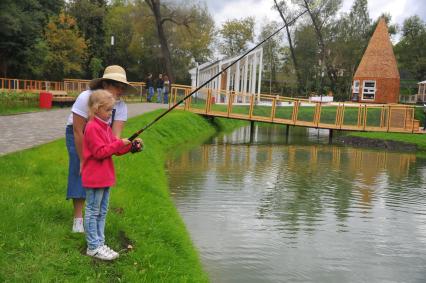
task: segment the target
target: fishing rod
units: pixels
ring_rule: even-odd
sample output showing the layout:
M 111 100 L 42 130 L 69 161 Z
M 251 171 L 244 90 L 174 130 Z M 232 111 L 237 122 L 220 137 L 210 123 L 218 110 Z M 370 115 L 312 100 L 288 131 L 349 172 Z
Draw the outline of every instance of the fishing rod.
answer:
M 161 114 L 152 121 L 136 132 L 128 138 L 131 142 L 142 133 L 171 111 L 191 96 L 216 78 L 236 63 L 246 56 L 265 42 L 274 36 L 278 33 L 283 29 L 293 24 L 297 19 L 309 10 L 305 10 L 305 11 L 299 14 L 293 19 L 291 21 L 284 25 L 269 36 L 252 48 L 242 55 L 237 59 L 221 71 L 205 82 L 200 86 L 196 88 L 196 89 L 179 101 L 166 111 Z

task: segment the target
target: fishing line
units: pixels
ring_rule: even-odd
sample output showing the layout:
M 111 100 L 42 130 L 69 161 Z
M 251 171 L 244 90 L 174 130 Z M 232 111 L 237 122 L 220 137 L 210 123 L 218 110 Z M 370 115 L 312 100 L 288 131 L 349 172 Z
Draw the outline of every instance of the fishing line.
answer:
M 152 121 L 136 132 L 128 138 L 131 142 L 142 133 L 171 111 L 191 96 L 216 78 L 232 66 L 261 45 L 274 36 L 286 27 L 292 25 L 297 19 L 309 10 L 306 10 L 298 15 L 287 24 L 284 25 L 269 36 L 252 48 L 242 55 L 237 59 L 221 71 L 205 82 L 200 86 L 196 88 L 196 89 L 179 101 L 166 111 L 161 114 Z

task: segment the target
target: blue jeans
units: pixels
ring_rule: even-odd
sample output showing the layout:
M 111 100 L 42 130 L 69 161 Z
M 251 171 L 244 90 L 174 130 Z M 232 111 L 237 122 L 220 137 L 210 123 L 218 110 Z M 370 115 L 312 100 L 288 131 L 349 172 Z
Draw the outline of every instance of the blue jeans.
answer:
M 109 192 L 110 188 L 108 187 L 106 188 L 86 188 L 86 195 L 85 224 L 85 230 L 87 243 L 90 250 L 93 250 L 100 246 L 104 245 L 105 239 L 104 232 L 106 215 L 108 211 L 109 197 Z
M 66 199 L 85 199 L 86 195 L 85 189 L 83 188 L 82 183 L 80 172 L 80 161 L 75 147 L 73 129 L 73 125 L 68 125 L 66 128 L 66 144 L 69 156 L 69 161 L 68 182 Z
M 163 99 L 165 104 L 169 103 L 168 102 L 168 90 L 166 89 L 164 89 L 164 93 L 163 97 L 164 95 Z
M 158 94 L 157 99 L 157 103 L 161 103 L 162 101 L 162 94 L 163 88 L 157 88 L 157 92 Z
M 149 87 L 148 90 L 148 94 L 147 98 L 148 102 L 151 102 L 152 98 L 154 94 L 154 89 L 153 87 Z

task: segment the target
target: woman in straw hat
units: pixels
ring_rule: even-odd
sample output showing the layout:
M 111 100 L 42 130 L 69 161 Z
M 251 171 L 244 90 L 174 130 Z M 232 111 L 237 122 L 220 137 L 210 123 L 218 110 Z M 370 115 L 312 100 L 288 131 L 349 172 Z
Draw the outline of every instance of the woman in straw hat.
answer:
M 114 107 L 112 117 L 110 123 L 114 135 L 120 137 L 124 124 L 127 119 L 127 105 L 119 98 L 123 95 L 138 92 L 135 88 L 128 83 L 125 70 L 121 67 L 116 65 L 106 67 L 102 78 L 93 79 L 89 84 L 90 88 L 79 95 L 72 107 L 70 115 L 67 122 L 66 133 L 66 143 L 69 155 L 69 169 L 67 195 L 66 199 L 73 199 L 74 213 L 74 220 L 72 232 L 84 233 L 82 213 L 85 201 L 85 191 L 82 186 L 81 178 L 82 150 L 83 132 L 89 116 L 88 102 L 90 96 L 94 90 L 103 89 L 112 93 L 117 102 Z

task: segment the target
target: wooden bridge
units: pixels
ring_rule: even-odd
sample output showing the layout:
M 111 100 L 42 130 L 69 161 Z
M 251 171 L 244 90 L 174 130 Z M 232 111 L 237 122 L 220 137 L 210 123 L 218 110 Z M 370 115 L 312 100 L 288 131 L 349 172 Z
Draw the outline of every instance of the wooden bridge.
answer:
M 189 111 L 206 116 L 231 118 L 250 121 L 289 125 L 336 130 L 417 133 L 419 132 L 419 121 L 414 118 L 415 107 L 411 106 L 395 104 L 365 104 L 346 102 L 333 102 L 329 103 L 308 101 L 308 99 L 299 99 L 263 94 L 255 95 L 232 92 L 221 92 L 210 89 L 203 89 L 186 100 L 180 108 Z M 170 107 L 192 91 L 191 87 L 175 85 L 171 90 Z
M 328 103 L 311 101 L 307 99 L 300 99 L 264 94 L 253 94 L 221 91 L 205 88 L 186 100 L 179 108 L 206 116 L 231 118 L 256 122 L 263 122 L 306 127 L 354 131 L 369 131 L 415 133 L 419 133 L 419 121 L 414 118 L 415 107 L 410 105 L 390 104 L 365 104 L 346 102 L 334 102 Z M 41 81 L 0 78 L 0 91 L 35 92 L 46 90 L 54 94 L 54 100 L 71 102 L 75 100 L 75 95 L 88 88 L 89 80 L 66 79 L 62 82 Z M 169 97 L 169 103 L 170 107 L 194 90 L 189 86 L 173 84 Z M 131 82 L 138 90 L 141 97 L 146 95 L 144 82 Z

